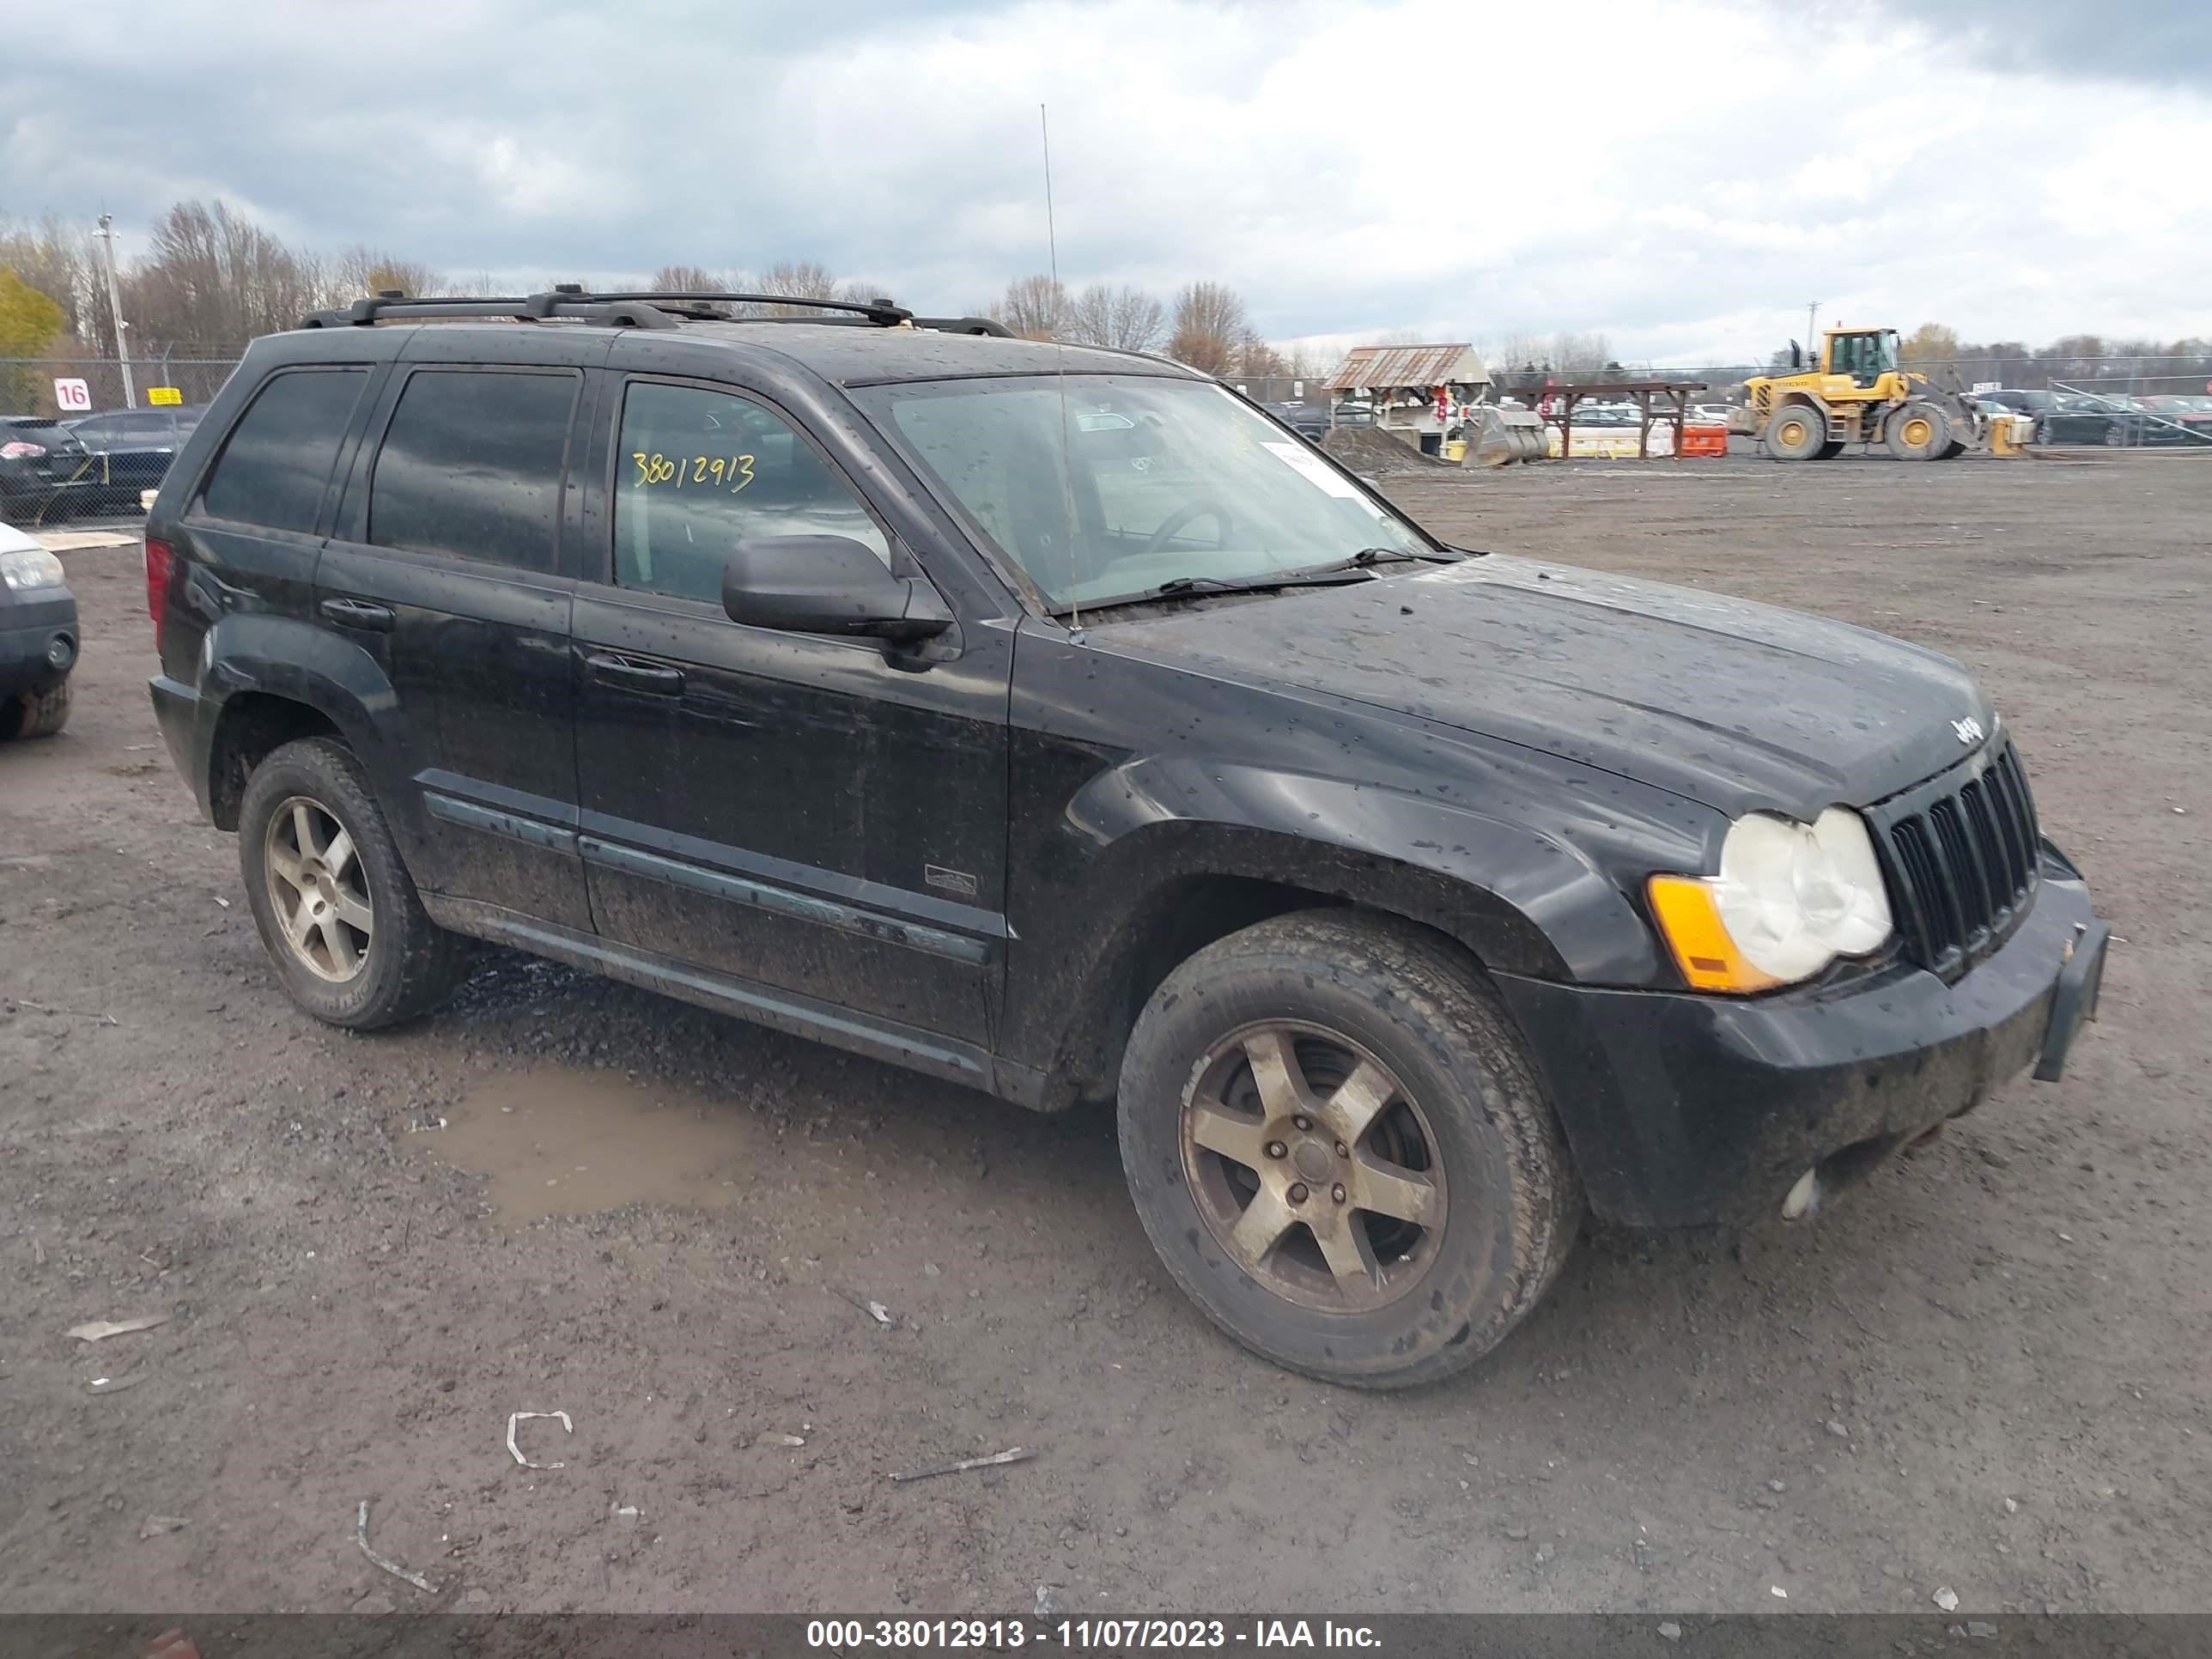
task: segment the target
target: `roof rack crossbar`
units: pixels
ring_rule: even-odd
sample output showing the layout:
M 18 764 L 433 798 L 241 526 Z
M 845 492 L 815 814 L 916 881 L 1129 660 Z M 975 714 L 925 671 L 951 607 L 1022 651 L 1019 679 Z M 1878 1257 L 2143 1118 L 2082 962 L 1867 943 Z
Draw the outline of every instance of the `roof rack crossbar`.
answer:
M 650 291 L 590 292 L 575 284 L 557 284 L 547 291 L 524 296 L 416 298 L 391 289 L 355 301 L 348 307 L 314 313 L 302 319 L 302 327 L 368 326 L 381 320 L 480 317 L 533 321 L 568 319 L 647 328 L 672 328 L 681 320 L 738 320 L 709 307 L 736 304 L 799 307 L 838 313 L 837 319 L 887 327 L 906 324 L 938 331 L 1011 337 L 1011 331 L 993 319 L 979 317 L 922 318 L 886 299 L 860 301 L 807 298 L 786 295 L 702 291 Z M 787 316 L 751 320 L 794 320 Z

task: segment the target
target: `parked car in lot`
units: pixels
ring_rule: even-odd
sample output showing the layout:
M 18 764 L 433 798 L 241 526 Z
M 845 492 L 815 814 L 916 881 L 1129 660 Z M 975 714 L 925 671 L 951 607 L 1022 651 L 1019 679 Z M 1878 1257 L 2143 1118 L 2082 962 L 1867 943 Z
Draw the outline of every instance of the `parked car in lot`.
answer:
M 178 449 L 196 427 L 204 406 L 189 405 L 111 411 L 70 421 L 67 428 L 92 459 L 83 489 L 87 496 L 106 510 L 136 509 L 143 490 L 159 488 Z
M 2143 400 L 2155 413 L 2179 423 L 2196 442 L 2212 441 L 2212 395 L 2161 395 L 2147 398 Z
M 2010 422 L 2013 441 L 2024 443 L 2035 441 L 2039 423 L 2036 416 L 1985 394 L 1973 396 L 1972 401 L 1981 415 L 1990 419 L 2002 419 Z
M 2039 440 L 2044 443 L 2060 445 L 2096 444 L 2112 447 L 2174 445 L 2190 442 L 2191 439 L 2142 399 L 2114 392 L 2093 394 L 2056 392 L 2039 419 Z
M 0 741 L 52 735 L 65 724 L 70 707 L 70 678 L 79 654 L 80 636 L 76 605 L 59 560 L 20 528 L 0 522 Z
M 0 520 L 22 526 L 46 522 L 61 515 L 75 502 L 88 499 L 94 486 L 88 452 L 70 431 L 55 416 L 0 416 Z
M 1299 403 L 1285 403 L 1269 405 L 1271 411 L 1301 436 L 1318 444 L 1326 435 L 1330 428 L 1330 413 L 1327 406 Z
M 1830 1193 L 2029 1067 L 2055 1077 L 2095 1000 L 2106 939 L 2080 872 L 2039 830 L 2024 762 L 1990 698 L 1956 661 L 1860 629 L 1738 600 L 1443 544 L 1213 380 L 1158 359 L 940 327 L 888 305 L 826 306 L 844 325 L 696 320 L 682 301 L 567 293 L 506 301 L 370 301 L 253 344 L 161 486 L 144 539 L 159 725 L 202 811 L 237 840 L 246 900 L 283 988 L 319 1019 L 363 1030 L 427 1013 L 466 972 L 470 938 L 494 939 L 1046 1109 L 1113 1100 L 1133 1206 L 1171 1276 L 1229 1334 L 1283 1364 L 1350 1385 L 1405 1385 L 1454 1373 L 1503 1339 L 1557 1276 L 1585 1212 L 1644 1228 L 1815 1211 Z

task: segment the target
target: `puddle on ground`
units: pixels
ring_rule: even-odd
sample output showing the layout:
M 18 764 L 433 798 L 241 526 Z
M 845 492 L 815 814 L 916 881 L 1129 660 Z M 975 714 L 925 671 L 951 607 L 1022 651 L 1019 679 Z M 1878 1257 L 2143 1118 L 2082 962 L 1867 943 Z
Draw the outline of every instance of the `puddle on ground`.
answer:
M 501 1218 L 514 1222 L 598 1213 L 639 1202 L 707 1209 L 725 1208 L 737 1200 L 748 1166 L 747 1149 L 762 1132 L 743 1107 L 607 1073 L 548 1068 L 495 1077 L 446 1110 L 447 1127 L 422 1137 L 428 1151 L 443 1162 L 489 1179 L 485 1196 Z

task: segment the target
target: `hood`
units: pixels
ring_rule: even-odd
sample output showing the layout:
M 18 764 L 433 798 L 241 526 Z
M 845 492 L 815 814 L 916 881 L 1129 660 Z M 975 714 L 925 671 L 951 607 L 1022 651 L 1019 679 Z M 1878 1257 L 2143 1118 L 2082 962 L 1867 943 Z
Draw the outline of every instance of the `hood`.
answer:
M 1981 740 L 1974 729 L 1993 734 L 1997 717 L 1968 672 L 1950 658 L 1856 626 L 1714 594 L 1504 556 L 1483 556 L 1419 574 L 1188 610 L 1097 630 L 1096 644 L 1255 681 L 1339 696 L 1527 746 L 1659 787 L 1731 815 L 1765 807 L 1808 820 L 1830 804 L 1868 805 L 1958 763 Z

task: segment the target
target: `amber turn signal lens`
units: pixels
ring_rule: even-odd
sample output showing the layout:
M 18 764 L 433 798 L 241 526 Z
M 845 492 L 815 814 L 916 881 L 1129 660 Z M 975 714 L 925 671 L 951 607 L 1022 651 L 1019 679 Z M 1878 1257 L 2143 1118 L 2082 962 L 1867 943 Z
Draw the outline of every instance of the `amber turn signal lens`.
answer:
M 1653 915 L 1686 981 L 1697 990 L 1747 994 L 1771 988 L 1784 982 L 1750 964 L 1739 951 L 1723 924 L 1709 884 L 1697 878 L 1659 875 L 1649 878 L 1647 890 Z

